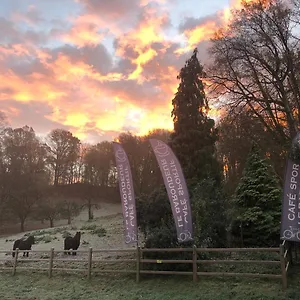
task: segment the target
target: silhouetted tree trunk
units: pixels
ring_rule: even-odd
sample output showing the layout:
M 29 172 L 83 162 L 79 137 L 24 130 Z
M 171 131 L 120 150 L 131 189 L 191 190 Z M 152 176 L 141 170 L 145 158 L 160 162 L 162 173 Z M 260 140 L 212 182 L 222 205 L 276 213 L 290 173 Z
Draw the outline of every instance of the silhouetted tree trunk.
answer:
M 91 199 L 88 199 L 88 220 L 92 220 L 93 219 L 93 215 L 92 206 Z
M 25 225 L 24 227 L 25 223 L 25 219 L 21 218 L 20 221 L 20 228 L 21 232 L 24 232 L 25 230 Z
M 58 167 L 56 165 L 55 169 L 54 178 L 54 186 L 57 186 L 58 185 L 58 181 L 59 177 Z

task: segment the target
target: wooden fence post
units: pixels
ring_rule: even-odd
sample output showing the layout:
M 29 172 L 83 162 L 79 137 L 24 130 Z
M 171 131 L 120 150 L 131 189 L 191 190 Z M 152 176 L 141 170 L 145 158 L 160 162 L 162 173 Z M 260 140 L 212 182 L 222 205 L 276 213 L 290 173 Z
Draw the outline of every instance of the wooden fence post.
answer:
M 88 279 L 91 279 L 92 261 L 92 247 L 89 248 L 88 257 Z
M 285 260 L 284 254 L 285 250 L 284 246 L 281 243 L 280 248 L 280 256 L 281 268 L 282 278 L 282 282 L 283 290 L 286 290 L 287 286 L 287 276 Z
M 50 279 L 52 276 L 53 265 L 54 253 L 54 248 L 51 248 L 50 251 L 49 266 L 49 272 L 48 274 Z
M 143 260 L 144 258 L 144 253 L 142 247 L 140 250 L 140 260 Z M 143 262 L 140 261 L 140 270 L 143 270 Z
M 137 250 L 136 254 L 137 256 L 136 260 L 137 258 L 136 267 L 136 282 L 138 283 L 140 280 L 140 251 L 141 253 L 140 248 L 140 246 L 137 246 Z
M 292 252 L 294 247 L 294 242 L 289 242 L 288 247 L 289 245 L 288 252 L 289 260 L 291 266 L 293 263 L 293 256 Z
M 14 262 L 12 275 L 14 276 L 16 272 L 17 263 L 18 259 L 19 249 L 17 248 L 15 252 Z
M 197 282 L 197 249 L 195 245 L 193 245 L 193 281 L 196 282 Z

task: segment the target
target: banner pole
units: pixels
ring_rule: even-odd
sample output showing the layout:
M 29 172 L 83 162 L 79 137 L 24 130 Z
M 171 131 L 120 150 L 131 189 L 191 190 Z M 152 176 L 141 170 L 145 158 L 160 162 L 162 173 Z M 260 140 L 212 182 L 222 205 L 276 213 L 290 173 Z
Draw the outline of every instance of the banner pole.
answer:
M 124 224 L 124 238 L 126 244 L 134 243 L 138 243 L 137 229 L 136 206 L 132 175 L 129 161 L 128 157 L 121 144 L 113 141 L 113 148 L 115 156 L 118 177 L 120 197 L 121 197 L 122 209 Z

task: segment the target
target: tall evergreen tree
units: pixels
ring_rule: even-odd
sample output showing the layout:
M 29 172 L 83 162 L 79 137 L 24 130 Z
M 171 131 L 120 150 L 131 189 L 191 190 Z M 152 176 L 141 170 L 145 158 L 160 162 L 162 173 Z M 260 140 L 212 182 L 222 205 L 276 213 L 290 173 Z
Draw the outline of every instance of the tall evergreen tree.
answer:
M 273 245 L 279 241 L 279 233 L 281 209 L 281 191 L 279 183 L 275 173 L 268 160 L 261 156 L 258 146 L 254 144 L 249 154 L 241 180 L 236 190 L 234 201 L 237 215 L 233 228 L 234 235 L 241 237 L 243 244 L 249 246 Z
M 205 94 L 204 85 L 202 79 L 205 75 L 203 68 L 197 57 L 197 47 L 177 77 L 180 81 L 177 93 L 172 101 L 173 107 L 172 113 L 174 124 L 174 131 L 171 135 L 170 145 L 176 154 L 182 166 L 184 174 L 188 184 L 191 200 L 193 214 L 195 242 L 200 246 L 224 246 L 226 242 L 226 200 L 223 193 L 222 186 L 222 171 L 221 166 L 217 160 L 216 153 L 217 129 L 216 131 L 214 120 L 208 117 L 209 105 Z
M 207 114 L 209 108 L 207 99 L 205 95 L 204 85 L 201 79 L 205 76 L 203 69 L 197 57 L 197 47 L 182 69 L 177 77 L 180 81 L 177 93 L 172 101 L 173 108 L 172 113 L 174 124 L 174 131 L 171 136 L 171 140 L 170 145 L 175 152 L 183 168 L 184 173 L 187 179 L 194 179 L 201 180 L 210 177 L 215 179 L 220 183 L 221 175 L 221 170 L 215 156 L 215 145 L 217 136 L 215 127 L 214 120 L 209 118 Z

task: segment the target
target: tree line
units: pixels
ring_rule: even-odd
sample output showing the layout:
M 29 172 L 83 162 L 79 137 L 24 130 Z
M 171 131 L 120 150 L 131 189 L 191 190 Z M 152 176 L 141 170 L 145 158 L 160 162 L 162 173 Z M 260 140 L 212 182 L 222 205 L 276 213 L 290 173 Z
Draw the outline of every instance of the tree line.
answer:
M 112 142 L 104 141 L 95 145 L 84 144 L 69 131 L 61 129 L 52 130 L 44 140 L 38 137 L 33 128 L 26 126 L 14 129 L 6 126 L 3 123 L 0 133 L 0 224 L 19 222 L 21 231 L 25 229 L 25 221 L 31 218 L 43 221 L 49 221 L 49 225 L 53 228 L 55 219 L 66 218 L 70 224 L 73 217 L 77 215 L 82 208 L 88 208 L 88 218 L 93 219 L 93 208 L 97 207 L 101 199 L 118 201 L 117 177 Z M 154 165 L 153 155 L 148 146 L 147 141 L 149 137 L 167 138 L 168 132 L 164 130 L 156 130 L 143 137 L 138 137 L 128 133 L 121 133 L 118 138 L 128 153 L 130 159 L 135 180 L 134 185 L 137 193 L 146 193 L 151 190 L 157 181 L 157 173 L 154 167 L 154 173 L 148 168 Z
M 171 132 L 161 129 L 155 130 L 144 136 L 136 136 L 129 132 L 120 134 L 118 140 L 123 146 L 130 160 L 137 202 L 138 223 L 147 247 L 178 247 L 170 206 L 157 162 L 148 142 L 148 138 L 158 138 L 168 143 L 174 151 L 182 166 L 190 194 L 195 234 L 195 243 L 199 246 L 226 246 L 230 245 L 251 246 L 271 246 L 279 243 L 279 234 L 282 185 L 284 174 L 284 166 L 291 142 L 299 128 L 300 88 L 299 1 L 287 2 L 273 0 L 244 3 L 242 9 L 233 12 L 230 24 L 216 32 L 210 47 L 210 63 L 203 67 L 196 48 L 177 76 L 179 82 L 178 89 L 172 101 L 173 109 L 171 113 L 175 129 Z M 1 131 L 0 184 L 1 188 L 0 217 L 1 223 L 15 217 L 20 221 L 22 230 L 26 219 L 35 215 L 51 222 L 63 214 L 70 221 L 81 207 L 87 207 L 91 219 L 93 209 L 100 197 L 108 191 L 117 198 L 117 175 L 111 143 L 106 141 L 93 145 L 84 144 L 69 131 L 58 129 L 52 131 L 44 141 L 38 138 L 31 127 L 16 128 L 5 128 Z M 220 107 L 221 115 L 217 122 L 208 116 L 212 101 Z

